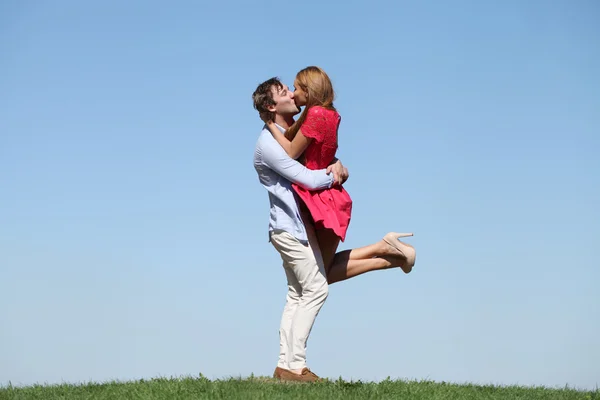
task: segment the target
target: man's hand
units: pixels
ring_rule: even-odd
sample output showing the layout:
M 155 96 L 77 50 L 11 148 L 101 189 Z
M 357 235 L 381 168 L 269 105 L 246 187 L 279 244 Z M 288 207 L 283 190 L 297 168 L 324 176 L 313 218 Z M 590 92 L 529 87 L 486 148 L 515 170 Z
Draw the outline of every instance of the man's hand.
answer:
M 341 185 L 349 178 L 349 174 L 347 168 L 343 166 L 340 160 L 338 160 L 333 164 L 329 165 L 327 168 L 327 174 L 333 173 L 334 185 L 336 184 Z

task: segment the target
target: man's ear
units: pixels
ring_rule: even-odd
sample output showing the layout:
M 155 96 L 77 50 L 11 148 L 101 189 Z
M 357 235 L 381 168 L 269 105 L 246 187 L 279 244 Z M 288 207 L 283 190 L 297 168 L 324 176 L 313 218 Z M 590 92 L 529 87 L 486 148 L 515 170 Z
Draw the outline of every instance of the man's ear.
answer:
M 269 105 L 268 107 L 267 105 L 267 110 L 270 112 L 274 113 L 276 110 L 276 106 L 274 105 Z

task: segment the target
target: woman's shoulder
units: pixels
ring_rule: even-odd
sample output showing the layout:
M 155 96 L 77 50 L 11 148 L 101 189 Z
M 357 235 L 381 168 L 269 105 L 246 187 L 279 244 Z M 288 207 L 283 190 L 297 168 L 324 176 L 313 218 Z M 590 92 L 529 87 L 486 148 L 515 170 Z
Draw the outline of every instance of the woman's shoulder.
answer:
M 318 117 L 316 116 L 323 117 L 338 117 L 339 115 L 337 111 L 332 109 L 317 105 L 310 107 L 308 111 L 307 112 L 307 117 L 311 116 Z

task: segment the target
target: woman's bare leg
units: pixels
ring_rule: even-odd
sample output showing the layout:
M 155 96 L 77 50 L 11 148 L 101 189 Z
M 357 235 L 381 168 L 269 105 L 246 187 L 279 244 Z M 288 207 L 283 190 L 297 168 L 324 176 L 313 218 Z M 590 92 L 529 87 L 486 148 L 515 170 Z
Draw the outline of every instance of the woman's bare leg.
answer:
M 327 275 L 328 283 L 330 284 L 348 279 L 368 272 L 393 268 L 401 266 L 404 261 L 401 257 L 395 256 L 389 256 L 379 257 L 363 260 L 353 260 L 349 259 L 350 249 L 336 254 L 333 265 L 331 265 Z
M 410 273 L 412 268 L 404 268 L 406 258 L 393 247 L 383 240 L 381 240 L 373 244 L 365 246 L 355 249 L 347 250 L 336 253 L 340 238 L 330 229 L 316 229 L 316 234 L 324 265 L 327 277 L 329 283 L 333 283 L 351 278 L 367 272 L 397 267 L 402 268 L 405 273 Z
M 406 267 L 406 258 L 394 248 L 383 240 L 376 242 L 376 243 L 355 249 L 347 250 L 336 253 L 330 264 L 325 264 L 327 273 L 328 282 L 332 283 L 351 278 L 367 272 L 397 267 L 399 267 L 406 273 L 411 273 L 412 267 Z
M 342 251 L 335 254 L 340 239 L 330 230 L 317 230 L 317 235 L 329 284 L 341 281 L 372 271 L 380 270 L 398 267 L 402 268 L 405 273 L 411 272 L 402 267 L 407 260 L 388 244 L 383 241 L 370 245 L 355 249 Z
M 361 260 L 370 259 L 374 257 L 381 256 L 398 255 L 396 251 L 388 244 L 385 241 L 381 240 L 373 244 L 350 250 L 349 251 L 348 259 L 353 260 Z
M 338 254 L 349 252 L 349 255 L 344 254 L 343 257 L 349 260 L 367 260 L 375 257 L 394 256 L 401 256 L 396 249 L 395 249 L 383 240 L 376 242 L 376 243 L 338 253 Z M 316 229 L 316 234 L 324 263 L 326 270 L 330 267 L 332 263 L 338 255 L 336 253 L 340 240 L 338 236 L 330 229 Z
M 328 274 L 328 272 L 336 255 L 337 248 L 341 239 L 332 231 L 334 230 L 323 228 L 325 229 L 318 229 L 315 231 L 321 253 L 325 269 Z

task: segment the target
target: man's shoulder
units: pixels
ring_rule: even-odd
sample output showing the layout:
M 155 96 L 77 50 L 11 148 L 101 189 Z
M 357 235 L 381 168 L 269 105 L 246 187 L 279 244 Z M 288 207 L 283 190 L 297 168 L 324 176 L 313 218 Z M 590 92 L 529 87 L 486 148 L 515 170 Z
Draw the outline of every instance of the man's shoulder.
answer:
M 259 135 L 256 141 L 254 153 L 254 160 L 255 164 L 262 164 L 266 155 L 272 153 L 274 147 L 269 139 L 273 139 L 271 134 L 265 126 Z
M 256 150 L 260 150 L 277 151 L 277 146 L 282 149 L 277 142 L 273 137 L 270 131 L 265 126 L 258 136 L 256 143 Z
M 267 137 L 266 133 L 268 133 L 268 128 L 267 130 L 266 125 L 260 132 L 257 139 L 257 143 L 261 143 L 261 144 L 265 142 L 265 138 Z

